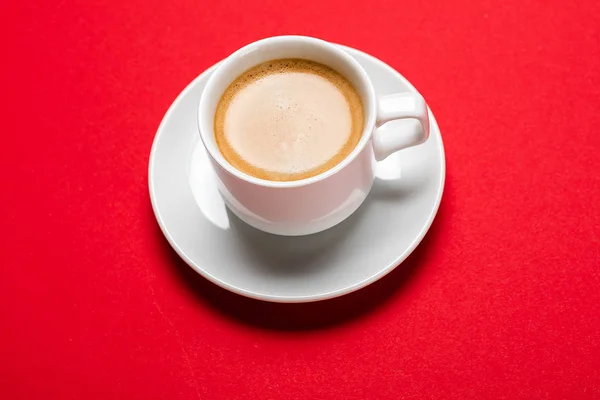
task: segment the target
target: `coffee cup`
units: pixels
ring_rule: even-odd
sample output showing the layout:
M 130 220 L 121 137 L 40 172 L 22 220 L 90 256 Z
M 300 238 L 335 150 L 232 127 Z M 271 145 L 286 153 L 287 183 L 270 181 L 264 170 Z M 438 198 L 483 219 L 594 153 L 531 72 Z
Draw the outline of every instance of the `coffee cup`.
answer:
M 420 94 L 409 92 L 378 96 L 368 75 L 357 61 L 338 46 L 320 39 L 302 36 L 279 36 L 260 40 L 243 47 L 226 58 L 213 72 L 209 78 L 201 96 L 198 111 L 198 124 L 200 136 L 216 174 L 219 191 L 230 211 L 247 224 L 268 233 L 291 236 L 313 234 L 334 226 L 346 219 L 361 205 L 369 193 L 374 181 L 376 163 L 383 160 L 391 154 L 411 146 L 422 144 L 429 138 L 429 121 L 427 105 Z M 336 71 L 348 80 L 360 97 L 364 118 L 362 133 L 356 145 L 348 155 L 326 171 L 304 179 L 285 181 L 268 180 L 253 176 L 233 166 L 222 154 L 215 137 L 215 116 L 220 99 L 233 81 L 249 69 L 269 61 L 283 59 L 303 59 L 324 65 Z M 397 131 L 378 128 L 387 122 L 407 118 L 416 119 L 420 124 L 407 124 Z

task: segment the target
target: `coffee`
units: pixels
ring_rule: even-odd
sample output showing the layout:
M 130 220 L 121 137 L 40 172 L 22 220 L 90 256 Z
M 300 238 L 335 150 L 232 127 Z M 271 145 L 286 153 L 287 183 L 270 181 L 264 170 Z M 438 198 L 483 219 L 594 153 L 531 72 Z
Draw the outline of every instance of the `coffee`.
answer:
M 302 59 L 281 59 L 267 62 L 251 68 L 234 80 L 221 97 L 216 110 L 214 128 L 216 142 L 225 159 L 236 168 L 252 176 L 273 181 L 294 181 L 314 176 L 330 169 L 339 163 L 354 149 L 361 138 L 364 124 L 364 113 L 360 96 L 348 80 L 332 68 L 316 62 Z

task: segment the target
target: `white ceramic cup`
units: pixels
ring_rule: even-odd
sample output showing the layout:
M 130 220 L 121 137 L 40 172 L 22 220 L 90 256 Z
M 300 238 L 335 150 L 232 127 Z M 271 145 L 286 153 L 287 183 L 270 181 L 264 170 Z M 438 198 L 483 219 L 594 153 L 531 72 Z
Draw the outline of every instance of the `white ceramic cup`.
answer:
M 425 142 L 429 136 L 428 107 L 420 94 L 411 92 L 377 96 L 368 75 L 358 62 L 338 46 L 316 38 L 297 36 L 280 36 L 265 39 L 252 43 L 238 50 L 225 59 L 215 70 L 208 80 L 201 97 L 198 113 L 199 133 L 216 172 L 219 189 L 229 209 L 239 218 L 254 227 L 270 233 L 290 236 L 310 234 L 325 230 L 345 220 L 362 204 L 371 189 L 375 176 L 375 164 L 394 152 Z M 359 143 L 347 157 L 331 169 L 310 178 L 286 182 L 270 181 L 253 177 L 233 167 L 222 155 L 216 143 L 214 131 L 214 118 L 217 105 L 223 93 L 233 80 L 250 68 L 267 61 L 285 58 L 298 58 L 311 60 L 330 66 L 348 79 L 361 96 L 365 117 L 364 129 Z M 388 121 L 413 117 L 421 124 L 406 124 L 409 128 L 394 132 L 378 128 Z

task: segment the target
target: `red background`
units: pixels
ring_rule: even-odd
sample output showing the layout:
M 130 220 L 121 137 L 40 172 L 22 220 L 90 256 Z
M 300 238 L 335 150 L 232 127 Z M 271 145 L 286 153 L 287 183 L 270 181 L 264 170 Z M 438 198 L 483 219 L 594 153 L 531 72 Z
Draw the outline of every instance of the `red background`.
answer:
M 600 399 L 600 3 L 596 1 L 365 1 L 352 5 L 342 0 L 311 1 L 101 1 L 97 0 L 0 2 L 2 141 L 0 147 L 0 399 L 210 399 L 482 399 Z M 311 35 L 359 48 L 389 63 L 407 77 L 427 99 L 441 127 L 447 155 L 447 181 L 440 211 L 428 236 L 411 257 L 386 278 L 355 294 L 320 304 L 278 305 L 248 300 L 211 285 L 179 260 L 162 236 L 151 210 L 147 182 L 147 163 L 154 134 L 163 115 L 178 93 L 198 74 L 239 47 L 262 37 L 286 33 Z

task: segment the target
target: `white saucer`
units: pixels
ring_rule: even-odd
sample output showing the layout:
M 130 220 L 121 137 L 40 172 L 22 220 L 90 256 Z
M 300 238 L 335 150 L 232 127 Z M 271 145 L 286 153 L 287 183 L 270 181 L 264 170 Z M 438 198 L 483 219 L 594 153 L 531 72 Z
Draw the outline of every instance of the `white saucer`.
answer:
M 441 201 L 445 177 L 445 156 L 439 128 L 430 111 L 431 135 L 425 144 L 397 153 L 378 165 L 377 179 L 368 198 L 354 215 L 335 227 L 318 234 L 301 237 L 282 237 L 261 232 L 243 223 L 228 210 L 218 193 L 213 172 L 197 131 L 196 116 L 199 98 L 214 65 L 188 85 L 169 108 L 157 131 L 149 160 L 149 184 L 151 201 L 158 222 L 166 238 L 178 254 L 196 271 L 210 281 L 230 291 L 256 299 L 279 302 L 307 302 L 337 297 L 357 290 L 381 278 L 405 260 L 423 238 L 433 221 Z M 416 90 L 407 80 L 385 63 L 363 52 L 341 46 L 363 66 L 373 81 L 378 94 Z M 389 123 L 392 130 L 395 124 L 416 123 L 406 120 Z

